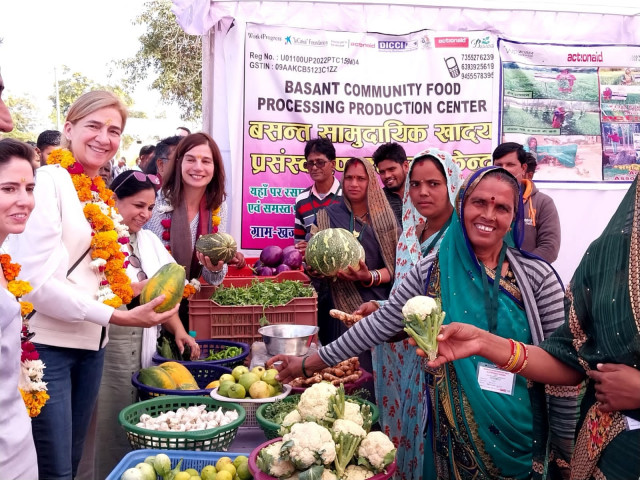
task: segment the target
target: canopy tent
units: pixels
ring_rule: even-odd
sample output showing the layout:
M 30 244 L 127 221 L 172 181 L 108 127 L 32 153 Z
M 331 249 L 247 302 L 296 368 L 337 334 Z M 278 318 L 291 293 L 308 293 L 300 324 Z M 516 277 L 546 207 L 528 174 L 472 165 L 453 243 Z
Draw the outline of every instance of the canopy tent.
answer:
M 229 178 L 228 192 L 240 192 L 242 183 L 243 136 L 236 126 L 243 125 L 242 80 L 245 74 L 242 46 L 248 23 L 345 32 L 381 32 L 395 36 L 426 29 L 466 32 L 483 30 L 514 41 L 538 43 L 640 45 L 640 6 L 635 2 L 625 1 L 611 6 L 592 1 L 573 2 L 563 1 L 511 2 L 506 10 L 503 2 L 488 0 L 473 2 L 457 0 L 444 7 L 434 2 L 407 1 L 392 4 L 375 1 L 365 2 L 248 2 L 193 0 L 174 0 L 173 10 L 182 28 L 189 33 L 203 36 L 203 129 L 212 134 L 221 148 Z M 627 189 L 628 183 L 607 183 L 574 185 L 540 183 L 539 188 L 554 199 L 560 215 L 562 227 L 562 243 L 559 258 L 554 265 L 565 282 L 569 280 L 588 244 L 599 235 Z M 243 205 L 237 195 L 230 195 L 231 218 L 229 230 L 236 239 L 240 237 L 240 221 Z M 497 133 L 492 140 L 494 147 L 499 142 Z

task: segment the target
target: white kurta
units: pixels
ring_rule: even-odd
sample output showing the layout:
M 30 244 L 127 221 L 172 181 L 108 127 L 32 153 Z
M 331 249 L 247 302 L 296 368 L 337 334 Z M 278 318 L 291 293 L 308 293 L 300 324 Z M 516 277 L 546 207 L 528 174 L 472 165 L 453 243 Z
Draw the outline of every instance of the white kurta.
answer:
M 31 430 L 31 422 L 18 388 L 18 381 L 20 373 L 21 351 L 20 334 L 22 323 L 20 313 L 20 307 L 14 296 L 5 289 L 0 287 L 0 443 L 0 477 L 4 480 L 37 480 L 38 474 L 36 453 Z

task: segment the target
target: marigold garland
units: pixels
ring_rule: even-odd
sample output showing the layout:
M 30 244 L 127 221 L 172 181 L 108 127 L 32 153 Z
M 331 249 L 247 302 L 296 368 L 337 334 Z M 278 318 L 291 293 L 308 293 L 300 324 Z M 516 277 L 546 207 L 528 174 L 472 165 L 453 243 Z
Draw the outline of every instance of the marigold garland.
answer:
M 93 231 L 91 243 L 91 266 L 99 275 L 103 276 L 96 296 L 98 300 L 107 305 L 117 308 L 123 304 L 128 304 L 133 296 L 130 279 L 126 274 L 124 269 L 125 255 L 121 250 L 122 245 L 128 243 L 129 234 L 127 227 L 122 224 L 122 218 L 115 207 L 113 192 L 106 187 L 104 180 L 100 177 L 89 178 L 84 172 L 82 165 L 75 160 L 71 152 L 65 149 L 57 149 L 50 154 L 47 163 L 60 165 L 68 171 L 70 175 L 79 199 L 83 205 L 83 212 Z
M 42 381 L 45 365 L 39 358 L 36 348 L 30 340 L 31 336 L 29 330 L 27 317 L 33 310 L 33 305 L 29 302 L 19 300 L 22 296 L 30 292 L 32 288 L 28 281 L 17 280 L 21 267 L 19 263 L 11 263 L 11 257 L 7 254 L 1 254 L 0 258 L 3 274 L 8 283 L 7 288 L 11 294 L 15 296 L 20 305 L 22 321 L 21 334 L 21 371 L 18 385 L 22 397 L 30 417 L 36 417 L 50 396 L 46 392 L 46 383 Z

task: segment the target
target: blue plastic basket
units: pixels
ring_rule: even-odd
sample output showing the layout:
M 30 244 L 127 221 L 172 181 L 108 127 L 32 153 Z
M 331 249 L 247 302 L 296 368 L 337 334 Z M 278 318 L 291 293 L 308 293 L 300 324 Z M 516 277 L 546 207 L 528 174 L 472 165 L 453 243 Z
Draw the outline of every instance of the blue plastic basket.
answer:
M 136 372 L 132 377 L 131 383 L 137 388 L 140 399 L 145 400 L 164 395 L 195 396 L 209 396 L 212 389 L 205 389 L 206 386 L 213 381 L 219 379 L 222 374 L 231 374 L 231 369 L 224 366 L 192 362 L 184 365 L 191 373 L 200 388 L 199 390 L 175 390 L 156 388 L 140 383 L 138 379 L 139 372 Z
M 201 471 L 206 465 L 210 464 L 214 465 L 222 457 L 227 456 L 233 459 L 237 456 L 242 454 L 237 453 L 221 452 L 199 452 L 185 451 L 163 450 L 146 449 L 133 451 L 125 455 L 114 469 L 105 480 L 119 480 L 123 473 L 129 468 L 133 468 L 139 463 L 143 462 L 149 456 L 154 456 L 161 453 L 168 455 L 171 460 L 172 468 L 176 466 L 179 460 L 184 459 L 180 470 L 185 470 L 191 468 Z
M 183 361 L 164 358 L 156 352 L 152 358 L 153 363 L 157 365 L 169 361 L 175 361 L 186 366 L 191 364 L 200 365 L 204 364 L 213 365 L 219 365 L 226 366 L 230 368 L 243 364 L 245 359 L 250 354 L 250 346 L 245 343 L 223 340 L 198 340 L 197 343 L 200 347 L 201 352 L 199 361 Z M 205 361 L 211 351 L 217 352 L 231 346 L 242 348 L 242 353 L 234 357 L 218 360 Z

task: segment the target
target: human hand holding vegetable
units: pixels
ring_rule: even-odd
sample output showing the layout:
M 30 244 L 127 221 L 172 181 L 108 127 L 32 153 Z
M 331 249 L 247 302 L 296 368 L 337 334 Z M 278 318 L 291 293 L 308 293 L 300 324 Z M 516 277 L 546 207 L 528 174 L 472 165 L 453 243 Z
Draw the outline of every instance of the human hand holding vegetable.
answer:
M 146 328 L 162 324 L 168 321 L 173 315 L 177 315 L 178 310 L 180 303 L 176 304 L 172 309 L 164 312 L 158 313 L 154 309 L 163 303 L 166 296 L 163 294 L 143 305 L 141 305 L 131 310 L 114 310 L 110 319 L 110 323 L 123 326 L 133 326 Z
M 480 353 L 482 342 L 482 335 L 486 332 L 472 325 L 454 322 L 440 327 L 440 332 L 437 336 L 438 355 L 435 359 L 428 362 L 429 367 L 435 368 L 457 359 L 466 358 Z M 417 355 L 427 358 L 428 356 L 421 348 L 417 348 Z M 413 338 L 409 338 L 409 343 L 415 346 L 419 346 Z
M 132 282 L 131 285 L 133 292 L 133 297 L 139 296 L 142 291 L 142 290 L 147 283 L 149 279 L 146 279 L 140 282 Z
M 280 373 L 276 376 L 277 380 L 284 384 L 289 383 L 296 378 L 304 374 L 302 367 L 303 358 L 295 356 L 290 356 L 279 354 L 269 359 L 266 363 L 266 368 L 276 368 Z M 305 358 L 305 370 L 308 375 L 327 367 L 328 365 L 323 362 L 319 355 L 316 353 Z M 282 363 L 276 364 L 278 362 Z
M 220 261 L 216 264 L 213 264 L 209 258 L 200 252 L 196 251 L 196 256 L 200 264 L 204 266 L 208 270 L 213 272 L 217 272 L 221 271 L 224 265 L 224 261 Z
M 365 262 L 361 259 L 358 266 L 358 270 L 354 269 L 350 264 L 345 270 L 342 270 L 337 273 L 337 277 L 342 280 L 349 281 L 357 281 L 367 283 L 371 282 L 371 274 Z
M 408 300 L 402 310 L 405 326 L 404 331 L 411 336 L 422 352 L 431 360 L 435 360 L 438 352 L 438 335 L 446 314 L 442 311 L 440 301 L 427 296 L 417 296 Z
M 195 361 L 199 359 L 200 355 L 200 348 L 195 339 L 184 331 L 176 334 L 175 339 L 177 345 L 180 352 L 183 353 L 187 344 L 190 349 L 190 359 Z
M 244 256 L 241 252 L 237 251 L 236 252 L 233 258 L 229 261 L 229 265 L 234 265 L 239 269 L 244 268 L 242 267 L 246 266 L 246 261 Z
M 369 315 L 379 309 L 378 303 L 374 301 L 369 301 L 360 305 L 360 307 L 351 314 L 354 315 L 358 315 L 364 317 Z

